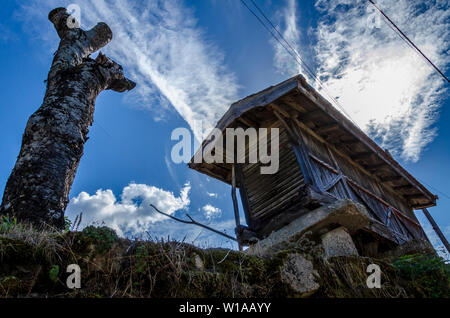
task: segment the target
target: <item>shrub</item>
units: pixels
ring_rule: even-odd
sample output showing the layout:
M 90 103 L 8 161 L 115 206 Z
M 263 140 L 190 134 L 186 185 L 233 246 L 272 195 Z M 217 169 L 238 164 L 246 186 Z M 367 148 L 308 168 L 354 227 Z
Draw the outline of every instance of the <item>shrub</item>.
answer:
M 82 230 L 82 236 L 88 238 L 91 243 L 95 245 L 96 251 L 98 253 L 103 253 L 109 250 L 115 242 L 119 240 L 118 236 L 114 230 L 105 226 L 99 227 L 89 226 Z
M 5 233 L 17 226 L 17 221 L 15 217 L 5 216 L 1 216 L 0 219 L 0 233 Z
M 392 263 L 400 272 L 401 276 L 409 281 L 413 288 L 419 291 L 422 296 L 427 297 L 439 298 L 440 297 L 449 297 L 450 271 L 450 265 L 445 263 L 445 262 L 442 258 L 432 255 L 404 255 Z

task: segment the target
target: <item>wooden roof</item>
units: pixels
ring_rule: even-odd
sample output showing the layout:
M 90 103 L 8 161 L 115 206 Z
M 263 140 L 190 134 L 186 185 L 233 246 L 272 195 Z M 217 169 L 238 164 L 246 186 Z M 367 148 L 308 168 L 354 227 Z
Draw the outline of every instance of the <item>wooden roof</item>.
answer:
M 268 116 L 276 120 L 272 113 L 273 108 L 280 112 L 293 116 L 301 122 L 308 128 L 353 160 L 369 173 L 400 195 L 405 197 L 415 209 L 434 206 L 437 198 L 400 165 L 389 153 L 380 147 L 360 129 L 336 109 L 332 105 L 307 83 L 303 76 L 297 75 L 275 86 L 270 87 L 256 94 L 252 95 L 232 104 L 230 108 L 218 122 L 215 127 L 223 131 L 227 128 L 244 127 L 267 127 L 265 120 Z M 230 164 L 218 164 L 196 163 L 191 160 L 188 167 L 230 184 L 231 168 Z M 202 143 L 202 147 L 211 142 L 210 138 L 206 138 Z

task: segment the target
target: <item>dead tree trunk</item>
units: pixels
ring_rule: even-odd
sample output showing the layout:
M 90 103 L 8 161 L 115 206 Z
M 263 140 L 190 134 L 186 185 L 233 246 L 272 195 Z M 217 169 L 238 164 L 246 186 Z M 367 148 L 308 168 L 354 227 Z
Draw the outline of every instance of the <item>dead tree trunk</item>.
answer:
M 29 119 L 23 136 L 21 150 L 15 166 L 7 182 L 0 211 L 1 215 L 15 216 L 18 220 L 40 225 L 44 223 L 59 228 L 64 227 L 64 212 L 69 201 L 69 193 L 79 164 L 90 127 L 92 125 L 96 99 L 100 92 L 110 89 L 115 91 L 122 92 L 133 89 L 136 84 L 125 78 L 121 66 L 100 53 L 94 61 L 90 55 L 103 47 L 112 40 L 112 30 L 104 23 L 99 23 L 91 30 L 85 31 L 75 26 L 73 19 L 64 8 L 58 8 L 50 12 L 49 19 L 53 24 L 60 38 L 59 48 L 55 55 L 47 81 L 47 88 L 43 104 Z

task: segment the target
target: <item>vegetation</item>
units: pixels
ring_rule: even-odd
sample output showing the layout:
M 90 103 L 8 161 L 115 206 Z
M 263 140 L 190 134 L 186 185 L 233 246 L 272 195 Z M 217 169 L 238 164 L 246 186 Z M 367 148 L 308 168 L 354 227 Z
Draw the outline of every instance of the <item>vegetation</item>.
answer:
M 94 245 L 97 253 L 103 253 L 109 250 L 113 245 L 119 238 L 115 231 L 105 226 L 99 227 L 91 226 L 87 226 L 82 232 L 83 239 L 87 239 L 90 243 Z
M 300 297 L 280 276 L 280 269 L 285 258 L 291 253 L 302 253 L 312 260 L 317 271 L 320 288 L 312 297 L 448 297 L 449 269 L 441 260 L 433 256 L 412 255 L 399 258 L 391 264 L 386 261 L 360 257 L 335 257 L 327 262 L 313 245 L 305 243 L 306 250 L 290 246 L 270 258 L 259 258 L 235 251 L 223 249 L 201 249 L 183 242 L 143 241 L 120 239 L 113 230 L 103 226 L 99 227 L 90 226 L 79 232 L 53 231 L 20 224 L 10 219 L 2 219 L 0 226 L 0 297 L 263 297 Z M 367 265 L 374 262 L 383 268 L 382 289 L 369 289 L 365 286 Z M 65 284 L 67 276 L 66 269 L 69 264 L 78 264 L 81 269 L 81 289 L 69 290 Z
M 431 255 L 406 255 L 397 259 L 393 264 L 399 271 L 401 276 L 405 279 L 409 281 L 412 286 L 425 297 L 431 297 L 435 298 L 440 297 L 448 297 L 450 293 L 450 264 L 446 264 L 442 258 Z

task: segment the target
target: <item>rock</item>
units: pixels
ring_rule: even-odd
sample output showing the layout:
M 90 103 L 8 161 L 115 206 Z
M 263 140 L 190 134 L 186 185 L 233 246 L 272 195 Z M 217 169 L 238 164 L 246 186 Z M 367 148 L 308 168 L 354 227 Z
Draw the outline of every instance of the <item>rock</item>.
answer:
M 203 271 L 205 268 L 204 263 L 200 256 L 197 254 L 195 254 L 194 261 L 195 266 L 198 270 Z
M 404 244 L 400 245 L 393 249 L 382 254 L 380 258 L 395 259 L 405 255 L 418 254 L 422 254 L 437 255 L 437 254 L 432 245 L 427 241 L 415 239 L 404 243 Z
M 323 249 L 324 249 L 326 258 L 329 258 L 335 256 L 358 256 L 358 252 L 352 239 L 350 235 L 344 227 L 340 227 L 325 234 L 321 237 Z
M 282 281 L 290 286 L 295 292 L 299 293 L 301 297 L 307 297 L 312 295 L 319 289 L 320 285 L 315 280 L 318 275 L 317 271 L 314 270 L 313 263 L 300 254 L 290 254 L 286 259 L 280 271 Z
M 281 249 L 288 243 L 296 242 L 307 232 L 311 232 L 313 236 L 318 237 L 339 225 L 343 226 L 351 232 L 353 232 L 366 226 L 370 223 L 370 217 L 365 207 L 348 199 L 344 199 L 328 205 L 321 207 L 303 215 L 278 231 L 272 233 L 266 238 L 249 247 L 246 251 L 247 254 L 263 257 L 272 255 Z

